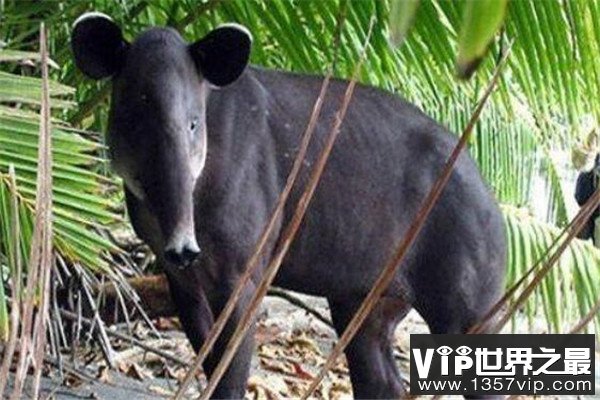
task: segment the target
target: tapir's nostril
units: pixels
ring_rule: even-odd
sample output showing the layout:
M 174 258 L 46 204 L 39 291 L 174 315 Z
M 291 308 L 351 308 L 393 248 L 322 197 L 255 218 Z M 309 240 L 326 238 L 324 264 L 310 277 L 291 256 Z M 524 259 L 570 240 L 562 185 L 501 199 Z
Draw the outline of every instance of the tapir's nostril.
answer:
M 186 267 L 192 263 L 196 259 L 200 253 L 200 250 L 195 242 L 196 241 L 188 241 L 184 242 L 182 246 L 174 247 L 168 247 L 165 251 L 165 259 L 169 262 L 178 266 L 182 267 Z
M 196 246 L 194 247 L 184 247 L 182 254 L 184 260 L 186 260 L 189 262 L 193 262 L 200 253 L 200 249 Z

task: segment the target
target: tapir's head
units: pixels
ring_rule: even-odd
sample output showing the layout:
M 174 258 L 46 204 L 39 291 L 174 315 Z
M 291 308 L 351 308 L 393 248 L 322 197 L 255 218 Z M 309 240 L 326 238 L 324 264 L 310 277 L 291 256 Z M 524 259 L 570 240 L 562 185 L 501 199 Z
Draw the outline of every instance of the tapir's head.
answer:
M 156 217 L 161 231 L 164 255 L 169 261 L 182 266 L 190 263 L 200 252 L 195 236 L 193 195 L 195 184 L 203 169 L 207 153 L 206 100 L 209 89 L 230 84 L 240 76 L 247 64 L 251 45 L 251 36 L 242 26 L 232 24 L 221 26 L 194 43 L 187 44 L 176 31 L 168 28 L 153 28 L 143 33 L 132 43 L 125 41 L 119 27 L 107 16 L 95 12 L 82 15 L 74 24 L 72 35 L 72 46 L 76 64 L 83 73 L 94 79 L 111 78 L 113 91 L 107 139 L 114 169 L 123 179 L 130 192 L 139 200 L 145 203 Z

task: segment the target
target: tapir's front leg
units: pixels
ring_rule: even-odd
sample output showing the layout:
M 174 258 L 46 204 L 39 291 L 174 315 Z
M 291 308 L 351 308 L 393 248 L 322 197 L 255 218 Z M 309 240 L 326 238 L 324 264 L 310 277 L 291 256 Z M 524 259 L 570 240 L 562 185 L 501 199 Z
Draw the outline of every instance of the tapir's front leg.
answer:
M 254 323 L 247 333 L 242 342 L 228 369 L 223 376 L 212 397 L 218 399 L 240 399 L 244 398 L 245 393 L 250 370 L 250 365 L 252 356 L 254 349 L 254 336 L 255 328 Z M 207 374 L 210 376 L 218 364 L 233 333 L 237 327 L 255 289 L 253 283 L 248 284 L 253 287 L 247 287 L 238 302 L 229 320 L 214 347 L 213 351 L 207 358 L 204 367 Z M 222 291 L 214 303 L 210 302 L 216 315 L 220 312 L 229 298 L 231 293 Z
M 206 338 L 215 318 L 221 311 L 230 295 L 230 290 L 226 290 L 222 287 L 216 288 L 209 284 L 209 280 L 202 280 L 202 286 L 192 277 L 185 278 L 186 271 L 168 273 L 171 292 L 173 300 L 178 310 L 179 317 L 186 334 L 196 352 L 200 349 Z M 247 334 L 230 366 L 223 376 L 212 397 L 219 399 L 238 399 L 244 397 L 254 345 L 254 327 Z M 226 346 L 241 317 L 245 307 L 248 303 L 255 287 L 248 287 L 240 299 L 230 319 L 204 364 L 204 370 L 210 377 L 219 362 Z
M 183 275 L 167 270 L 167 276 L 170 288 L 171 297 L 176 308 L 180 321 L 189 340 L 195 352 L 198 352 L 205 340 L 214 322 L 213 314 L 204 292 L 193 287 L 193 281 L 187 280 Z

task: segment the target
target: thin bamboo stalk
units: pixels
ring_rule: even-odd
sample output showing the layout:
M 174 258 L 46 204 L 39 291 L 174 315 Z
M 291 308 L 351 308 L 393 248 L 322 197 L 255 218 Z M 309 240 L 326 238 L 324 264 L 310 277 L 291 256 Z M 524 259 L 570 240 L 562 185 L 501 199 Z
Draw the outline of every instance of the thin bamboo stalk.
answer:
M 38 398 L 41 375 L 46 344 L 46 326 L 49 309 L 50 285 L 52 270 L 52 154 L 50 114 L 50 106 L 47 39 L 47 32 L 43 22 L 40 27 L 40 44 L 42 79 L 42 105 L 40 115 L 40 163 L 43 163 L 43 173 L 41 177 L 38 195 L 41 195 L 40 206 L 42 217 L 42 238 L 40 252 L 40 263 L 38 267 L 40 271 L 41 283 L 40 298 L 34 331 L 33 354 L 34 371 L 33 390 L 33 399 Z
M 560 245 L 556 251 L 552 254 L 548 260 L 536 274 L 532 280 L 506 312 L 491 329 L 491 332 L 499 332 L 512 316 L 522 305 L 528 298 L 532 294 L 534 290 L 557 262 L 567 248 L 569 244 L 576 236 L 595 209 L 600 203 L 600 189 L 599 187 L 586 204 L 586 207 L 582 208 L 574 221 L 576 221 L 574 228 L 567 231 L 567 237 Z
M 462 151 L 466 145 L 486 103 L 497 84 L 502 69 L 510 52 L 509 48 L 496 68 L 494 75 L 463 133 L 445 165 L 441 174 L 433 186 L 395 252 L 385 266 L 374 285 L 351 320 L 322 368 L 302 397 L 305 400 L 314 392 L 327 373 L 334 365 L 338 358 L 357 332 L 381 296 L 388 287 L 409 249 L 418 235 L 428 216 L 449 180 L 455 164 Z
M 333 126 L 328 136 L 324 147 L 312 171 L 307 185 L 299 201 L 291 221 L 283 233 L 281 241 L 273 258 L 266 269 L 262 279 L 236 329 L 230 339 L 222 357 L 212 374 L 207 386 L 200 399 L 207 400 L 212 394 L 229 365 L 252 323 L 263 298 L 276 275 L 301 223 L 318 183 L 336 139 L 350 102 L 361 66 L 365 56 L 375 19 L 372 19 L 361 56 L 357 64 L 352 78 L 345 93 L 342 105 L 336 116 Z
M 593 204 L 589 201 L 581 207 L 578 213 L 568 225 L 560 233 L 537 261 L 527 270 L 523 276 L 508 289 L 502 297 L 486 314 L 483 319 L 471 328 L 467 333 L 472 334 L 481 333 L 487 329 L 487 324 L 496 317 L 496 316 L 515 294 L 519 287 L 525 283 L 527 279 L 548 257 L 551 253 L 552 249 L 557 245 L 568 232 L 574 232 L 575 236 L 581 229 L 583 220 L 584 223 L 589 217 L 595 208 Z
M 244 272 L 237 283 L 225 306 L 211 328 L 193 364 L 175 394 L 174 399 L 181 399 L 199 369 L 214 346 L 219 336 L 222 332 L 246 286 L 258 266 L 267 244 L 277 223 L 280 219 L 285 205 L 301 169 L 319 117 L 323 103 L 335 66 L 338 54 L 335 50 L 332 66 L 325 77 L 316 100 L 299 148 L 284 187 L 277 201 L 275 208 L 256 245 L 253 253 L 244 266 Z M 338 18 L 334 40 L 334 49 L 337 49 L 341 34 L 345 15 L 343 11 Z
M 12 295 L 18 299 L 22 296 L 21 290 L 22 278 L 22 264 L 20 248 L 20 230 L 19 207 L 17 198 L 16 179 L 14 167 L 11 165 L 9 168 L 9 191 L 11 199 L 11 234 L 13 241 L 12 247 L 13 247 L 10 263 L 14 269 L 11 280 L 11 287 Z M 0 397 L 3 397 L 9 371 L 13 358 L 16 347 L 18 337 L 20 313 L 20 300 L 12 304 L 10 318 L 10 335 L 5 347 L 2 363 L 0 370 L 0 383 Z
M 41 340 L 45 342 L 45 322 L 43 312 L 46 308 L 46 294 L 47 282 L 45 272 L 47 266 L 49 271 L 51 260 L 51 160 L 49 89 L 48 84 L 48 68 L 45 27 L 42 22 L 40 29 L 40 50 L 42 62 L 42 101 L 39 144 L 38 151 L 38 166 L 36 187 L 36 204 L 34 232 L 31 244 L 27 284 L 22 303 L 19 301 L 22 311 L 19 359 L 15 376 L 15 385 L 10 399 L 20 399 L 29 366 L 33 361 L 35 377 L 42 367 L 38 356 L 40 351 L 35 340 Z M 36 293 L 37 289 L 41 289 L 38 297 Z M 37 316 L 33 315 L 37 305 Z M 34 394 L 38 395 L 37 390 L 34 386 Z M 41 288 L 38 282 L 42 282 Z

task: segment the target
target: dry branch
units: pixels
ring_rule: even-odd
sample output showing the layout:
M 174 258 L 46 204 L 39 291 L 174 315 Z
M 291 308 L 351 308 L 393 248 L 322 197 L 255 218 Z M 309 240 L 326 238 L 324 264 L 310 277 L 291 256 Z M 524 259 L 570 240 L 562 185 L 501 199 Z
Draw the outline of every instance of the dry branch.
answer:
M 19 250 L 20 226 L 19 212 L 17 198 L 16 179 L 14 167 L 11 165 L 9 169 L 9 191 L 11 199 L 11 236 L 14 241 L 12 246 L 11 263 L 14 269 L 14 273 L 11 282 L 11 288 L 13 295 L 20 296 L 21 292 L 22 266 L 21 254 Z M 18 330 L 20 315 L 20 309 L 18 302 L 11 307 L 10 322 L 10 333 L 8 341 L 4 349 L 2 364 L 0 368 L 0 397 L 4 396 L 3 395 L 18 338 Z
M 14 389 L 11 395 L 11 399 L 21 398 L 24 382 L 31 362 L 33 366 L 34 378 L 33 397 L 37 399 L 46 340 L 46 328 L 52 258 L 52 161 L 50 132 L 50 107 L 48 69 L 48 57 L 46 43 L 46 31 L 43 22 L 40 27 L 40 53 L 42 72 L 42 97 L 40 115 L 40 125 L 36 190 L 36 201 L 33 238 L 32 238 L 26 290 L 12 306 L 21 308 L 21 323 L 20 350 L 15 379 Z
M 590 322 L 600 314 L 600 296 L 594 305 L 593 305 L 588 313 L 569 331 L 569 334 L 577 334 L 581 332 Z
M 107 335 L 123 340 L 152 353 L 156 354 L 168 360 L 184 366 L 189 366 L 190 363 L 172 354 L 148 345 L 141 341 L 129 335 L 112 330 L 106 330 Z M 89 327 L 93 326 L 94 322 L 73 312 L 61 309 L 60 312 L 61 316 L 72 321 L 79 321 L 84 325 Z
M 301 140 L 300 146 L 285 185 L 277 201 L 275 208 L 256 245 L 253 253 L 244 266 L 244 273 L 239 279 L 228 301 L 210 330 L 200 350 L 192 368 L 188 372 L 173 398 L 180 399 L 191 382 L 196 373 L 212 349 L 230 317 L 247 284 L 258 265 L 267 244 L 277 223 L 280 219 L 285 205 L 301 169 L 320 114 L 323 103 L 333 71 L 333 66 L 324 78 L 319 95 L 315 103 L 306 129 Z M 343 12 L 337 21 L 336 34 L 334 38 L 334 49 L 338 48 L 337 44 L 341 36 L 341 27 L 344 21 Z M 337 57 L 337 51 L 334 55 L 334 64 Z
M 491 329 L 491 333 L 498 333 L 511 317 L 517 311 L 533 292 L 534 290 L 557 262 L 567 248 L 570 243 L 576 236 L 583 226 L 600 203 L 600 187 L 587 202 L 574 219 L 574 223 L 572 228 L 568 227 L 564 230 L 567 231 L 567 238 L 562 242 L 558 248 L 550 257 L 534 277 L 531 283 L 527 286 L 505 314 L 499 320 Z
M 275 277 L 301 223 L 318 183 L 339 132 L 353 93 L 360 68 L 364 59 L 374 23 L 372 18 L 363 51 L 355 69 L 354 73 L 345 93 L 342 105 L 337 114 L 331 130 L 328 136 L 324 147 L 312 171 L 307 185 L 300 199 L 290 222 L 282 234 L 281 241 L 273 258 L 266 269 L 261 281 L 254 294 L 247 309 L 241 318 L 218 364 L 212 374 L 205 390 L 200 398 L 206 400 L 211 396 L 230 363 L 252 323 L 257 310 L 268 289 Z
M 319 373 L 301 399 L 307 399 L 316 389 L 326 374 L 334 365 L 337 359 L 354 336 L 381 296 L 388 287 L 407 252 L 418 235 L 430 212 L 433 208 L 447 183 L 457 160 L 467 143 L 484 107 L 499 79 L 501 70 L 509 54 L 510 48 L 505 54 L 501 62 L 497 67 L 493 77 L 472 116 L 459 141 L 450 156 L 441 174 L 424 200 L 422 205 L 394 254 L 385 266 L 374 285 L 351 320 Z
M 559 234 L 544 253 L 534 264 L 502 297 L 486 314 L 482 320 L 469 329 L 467 333 L 474 334 L 501 329 L 501 325 L 503 326 L 514 313 L 530 295 L 535 287 L 547 273 L 554 262 L 558 260 L 572 239 L 576 237 L 599 204 L 598 191 L 580 208 L 578 213 L 568 225 Z M 545 264 L 535 276 L 531 284 L 528 286 L 527 293 L 523 293 L 511 309 L 493 329 L 489 329 L 488 325 L 509 301 L 521 285 L 525 283 L 527 279 L 549 256 L 549 261 Z M 565 235 L 568 236 L 553 254 L 552 251 L 560 242 Z

